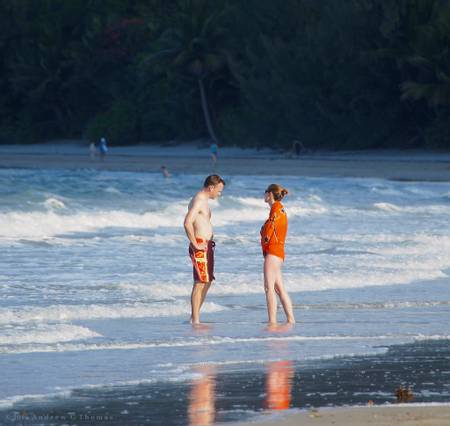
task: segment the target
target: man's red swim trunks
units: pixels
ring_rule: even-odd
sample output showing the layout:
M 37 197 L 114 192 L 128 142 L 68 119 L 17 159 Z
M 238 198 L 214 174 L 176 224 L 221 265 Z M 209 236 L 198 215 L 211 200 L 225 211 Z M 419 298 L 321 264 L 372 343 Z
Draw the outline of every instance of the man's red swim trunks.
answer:
M 189 254 L 191 258 L 193 265 L 193 276 L 194 282 L 208 283 L 215 279 L 214 274 L 214 250 L 215 244 L 213 240 L 205 240 L 201 238 L 196 238 L 198 243 L 207 242 L 207 250 L 196 250 L 191 243 L 189 249 Z

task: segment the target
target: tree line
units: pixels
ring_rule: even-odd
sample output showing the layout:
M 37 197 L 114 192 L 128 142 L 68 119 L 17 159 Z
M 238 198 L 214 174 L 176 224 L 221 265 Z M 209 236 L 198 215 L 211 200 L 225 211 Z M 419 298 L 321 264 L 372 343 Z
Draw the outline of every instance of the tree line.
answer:
M 450 3 L 446 0 L 169 0 L 1 0 L 0 6 L 0 143 L 28 143 L 57 138 L 83 138 L 93 140 L 105 135 L 113 145 L 207 138 L 226 144 L 288 148 L 298 139 L 309 149 L 450 148 Z

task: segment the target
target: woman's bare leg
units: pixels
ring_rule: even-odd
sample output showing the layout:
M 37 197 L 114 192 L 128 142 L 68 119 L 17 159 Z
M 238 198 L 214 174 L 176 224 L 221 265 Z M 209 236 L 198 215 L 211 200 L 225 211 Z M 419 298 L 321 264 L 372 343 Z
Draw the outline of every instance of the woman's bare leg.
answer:
M 282 276 L 281 267 L 281 262 L 280 266 L 277 272 L 275 283 L 275 290 L 279 297 L 285 313 L 288 323 L 293 324 L 295 323 L 295 319 L 291 300 L 287 292 L 284 287 Z
M 269 324 L 277 324 L 277 301 L 275 291 L 275 286 L 277 267 L 276 256 L 266 255 L 264 261 L 264 287 L 266 295 L 267 308 L 268 312 L 268 320 Z

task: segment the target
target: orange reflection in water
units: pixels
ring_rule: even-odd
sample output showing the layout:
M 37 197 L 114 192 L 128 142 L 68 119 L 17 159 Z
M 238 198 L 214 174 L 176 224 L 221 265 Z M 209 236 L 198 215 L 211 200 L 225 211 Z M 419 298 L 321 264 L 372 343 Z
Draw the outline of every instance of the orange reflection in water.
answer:
M 195 371 L 201 376 L 193 380 L 189 395 L 189 405 L 188 409 L 189 425 L 194 426 L 202 426 L 213 425 L 215 418 L 215 367 L 211 366 L 200 366 Z
M 289 408 L 291 400 L 292 380 L 294 375 L 293 362 L 289 360 L 283 360 L 268 363 L 267 367 L 266 384 L 266 391 L 265 408 L 271 410 L 284 410 Z M 283 324 L 281 325 L 269 325 L 267 330 L 272 333 L 278 333 L 282 334 L 289 331 L 294 327 L 290 324 Z M 286 346 L 285 342 L 281 341 L 271 341 L 271 349 L 273 353 L 283 356 L 283 352 L 285 352 Z
M 266 385 L 266 393 L 265 408 L 271 410 L 284 410 L 290 407 L 293 372 L 292 361 L 284 360 L 286 361 L 278 361 L 269 363 L 267 368 Z

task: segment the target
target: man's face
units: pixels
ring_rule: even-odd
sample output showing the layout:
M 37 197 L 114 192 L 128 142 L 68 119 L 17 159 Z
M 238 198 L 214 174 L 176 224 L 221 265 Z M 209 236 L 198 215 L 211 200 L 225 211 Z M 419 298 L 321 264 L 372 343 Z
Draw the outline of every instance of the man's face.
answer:
M 210 198 L 212 199 L 216 199 L 220 197 L 224 188 L 224 185 L 221 183 L 218 184 L 210 187 Z

